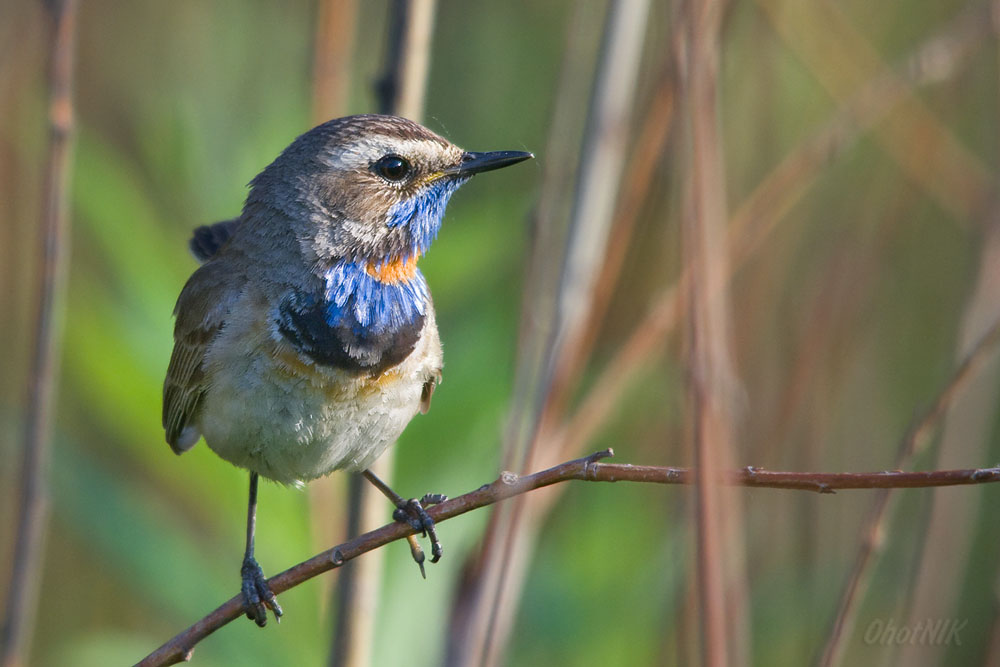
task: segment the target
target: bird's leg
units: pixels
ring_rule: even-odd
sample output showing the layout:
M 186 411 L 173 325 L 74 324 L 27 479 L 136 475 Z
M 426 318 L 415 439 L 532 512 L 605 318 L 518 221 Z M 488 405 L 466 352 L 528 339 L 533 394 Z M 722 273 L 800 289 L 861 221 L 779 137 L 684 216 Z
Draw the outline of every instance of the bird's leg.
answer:
M 414 499 L 406 500 L 395 492 L 375 474 L 369 470 L 365 470 L 361 474 L 370 482 L 396 506 L 393 516 L 394 520 L 407 524 L 431 540 L 431 562 L 436 563 L 441 558 L 443 551 L 436 532 L 435 523 L 426 511 L 425 507 L 447 501 L 447 496 L 440 494 L 426 494 L 420 499 Z M 425 558 L 423 551 L 414 535 L 409 535 L 407 539 L 409 543 L 412 557 L 419 567 L 422 576 L 426 576 L 423 564 Z
M 268 585 L 262 569 L 254 557 L 254 550 L 258 476 L 257 472 L 250 472 L 250 481 L 247 524 L 246 550 L 241 569 L 242 584 L 241 591 L 247 608 L 246 615 L 260 627 L 265 627 L 267 620 L 267 609 L 271 609 L 278 623 L 283 612 L 274 595 Z

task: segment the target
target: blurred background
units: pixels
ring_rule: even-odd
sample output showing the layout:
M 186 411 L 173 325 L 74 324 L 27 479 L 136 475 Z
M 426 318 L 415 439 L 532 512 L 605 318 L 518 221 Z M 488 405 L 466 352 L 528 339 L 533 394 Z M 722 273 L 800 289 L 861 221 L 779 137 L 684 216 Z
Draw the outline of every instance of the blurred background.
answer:
M 728 236 L 714 249 L 729 257 L 732 369 L 732 459 L 738 464 L 777 470 L 855 471 L 986 466 L 998 462 L 996 363 L 982 363 L 914 456 L 897 459 L 900 440 L 1000 312 L 1000 218 L 996 204 L 1000 56 L 989 2 L 907 2 L 749 0 L 726 3 L 721 16 L 717 109 Z M 200 445 L 181 458 L 169 452 L 160 424 L 161 387 L 170 353 L 173 302 L 196 264 L 185 248 L 192 227 L 237 215 L 251 178 L 332 105 L 337 115 L 375 111 L 375 84 L 386 64 L 389 2 L 83 0 L 79 13 L 75 93 L 77 132 L 71 180 L 72 249 L 50 471 L 51 509 L 30 665 L 132 664 L 237 592 L 244 531 L 246 475 Z M 431 412 L 414 420 L 395 449 L 394 487 L 408 497 L 433 491 L 455 496 L 495 479 L 501 468 L 534 468 L 613 446 L 617 462 L 688 466 L 683 331 L 666 290 L 682 275 L 681 221 L 690 180 L 690 106 L 683 101 L 683 11 L 671 3 L 437 0 L 422 122 L 468 150 L 531 150 L 539 159 L 471 182 L 453 198 L 440 237 L 421 264 L 434 295 L 447 366 Z M 535 502 L 510 575 L 493 660 L 510 665 L 689 664 L 698 660 L 692 495 L 687 487 L 573 482 Z M 895 491 L 855 601 L 854 622 L 836 642 L 841 659 L 857 664 L 1000 664 L 998 488 Z M 0 596 L 6 592 L 17 504 L 20 446 L 34 318 L 47 112 L 46 62 L 50 33 L 43 2 L 6 0 L 0 6 L 0 311 Z M 803 665 L 820 659 L 865 533 L 875 493 L 737 489 L 743 608 L 734 663 Z M 480 545 L 491 518 L 487 508 L 440 525 L 446 556 L 421 581 L 403 542 L 385 548 L 371 663 L 429 665 L 445 661 L 480 570 Z M 327 664 L 334 624 L 334 571 L 280 595 L 286 618 L 262 631 L 242 619 L 197 646 L 195 664 Z M 271 575 L 343 540 L 343 484 L 334 479 L 306 492 L 266 483 L 260 491 L 257 556 Z M 562 264 L 582 234 L 600 252 L 578 265 L 599 289 L 566 354 L 571 372 L 538 377 L 538 356 L 559 326 Z M 959 642 L 904 646 L 872 629 L 951 619 L 963 622 Z M 317 58 L 329 25 L 340 25 L 335 90 L 319 103 Z M 580 185 L 609 189 L 604 231 L 586 231 Z M 599 122 L 601 104 L 619 104 L 610 130 Z M 586 175 L 595 162 L 612 167 L 604 176 Z

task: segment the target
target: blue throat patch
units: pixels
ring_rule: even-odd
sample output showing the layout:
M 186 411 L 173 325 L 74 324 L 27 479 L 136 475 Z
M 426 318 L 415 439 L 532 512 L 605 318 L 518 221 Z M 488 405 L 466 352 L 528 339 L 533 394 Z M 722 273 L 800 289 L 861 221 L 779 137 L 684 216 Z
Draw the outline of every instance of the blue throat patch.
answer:
M 443 177 L 422 188 L 412 197 L 395 204 L 388 210 L 386 224 L 390 228 L 406 225 L 409 228 L 414 249 L 417 254 L 424 254 L 436 237 L 442 223 L 446 207 L 452 194 L 469 179 Z

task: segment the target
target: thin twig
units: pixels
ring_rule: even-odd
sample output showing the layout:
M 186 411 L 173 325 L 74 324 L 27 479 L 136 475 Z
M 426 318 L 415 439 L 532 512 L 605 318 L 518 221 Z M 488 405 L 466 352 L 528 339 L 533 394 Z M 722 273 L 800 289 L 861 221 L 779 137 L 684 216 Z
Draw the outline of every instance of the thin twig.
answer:
M 523 477 L 506 471 L 491 483 L 428 509 L 428 513 L 435 522 L 439 523 L 482 507 L 547 486 L 573 480 L 596 482 L 628 482 L 670 485 L 685 485 L 693 483 L 695 475 L 691 468 L 599 463 L 602 459 L 612 456 L 614 451 L 608 449 Z M 887 471 L 860 473 L 822 473 L 769 471 L 750 467 L 725 472 L 720 481 L 726 485 L 810 491 L 829 494 L 838 490 L 884 488 L 919 488 L 982 484 L 1000 482 L 1000 467 L 922 472 Z M 326 571 L 337 568 L 363 554 L 415 533 L 407 524 L 393 522 L 321 553 L 269 579 L 268 584 L 273 592 L 280 594 Z M 210 634 L 244 614 L 245 607 L 241 596 L 237 595 L 164 644 L 137 664 L 141 667 L 175 664 L 190 659 L 195 645 Z
M 0 665 L 7 667 L 27 663 L 28 646 L 33 627 L 43 563 L 44 537 L 48 514 L 47 479 L 52 415 L 57 384 L 62 334 L 61 324 L 69 251 L 68 186 L 74 124 L 73 85 L 77 0 L 54 0 L 46 3 L 52 33 L 49 82 L 49 145 L 44 177 L 38 291 L 33 341 L 35 345 L 31 362 L 22 454 L 20 501 L 10 582 L 5 608 L 4 625 L 0 634 Z

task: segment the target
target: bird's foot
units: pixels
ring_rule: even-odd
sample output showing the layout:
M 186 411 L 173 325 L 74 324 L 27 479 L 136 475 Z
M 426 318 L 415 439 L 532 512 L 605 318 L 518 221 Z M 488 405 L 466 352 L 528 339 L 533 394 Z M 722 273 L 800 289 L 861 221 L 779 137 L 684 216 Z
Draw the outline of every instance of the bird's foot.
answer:
M 435 523 L 424 507 L 441 503 L 447 500 L 447 496 L 440 494 L 427 494 L 420 499 L 412 499 L 398 503 L 393 515 L 394 520 L 407 524 L 415 530 L 419 531 L 424 537 L 428 537 L 431 543 L 431 563 L 439 562 L 443 552 L 442 547 L 436 532 Z M 411 535 L 408 539 L 413 559 L 418 564 L 422 576 L 426 577 L 423 563 L 425 559 L 424 553 L 415 537 Z
M 267 620 L 267 610 L 271 609 L 274 614 L 276 621 L 279 622 L 283 612 L 275 596 L 270 589 L 261 567 L 253 557 L 247 556 L 244 560 L 241 568 L 242 584 L 241 589 L 243 598 L 247 608 L 246 616 L 253 621 L 260 627 L 265 627 Z

